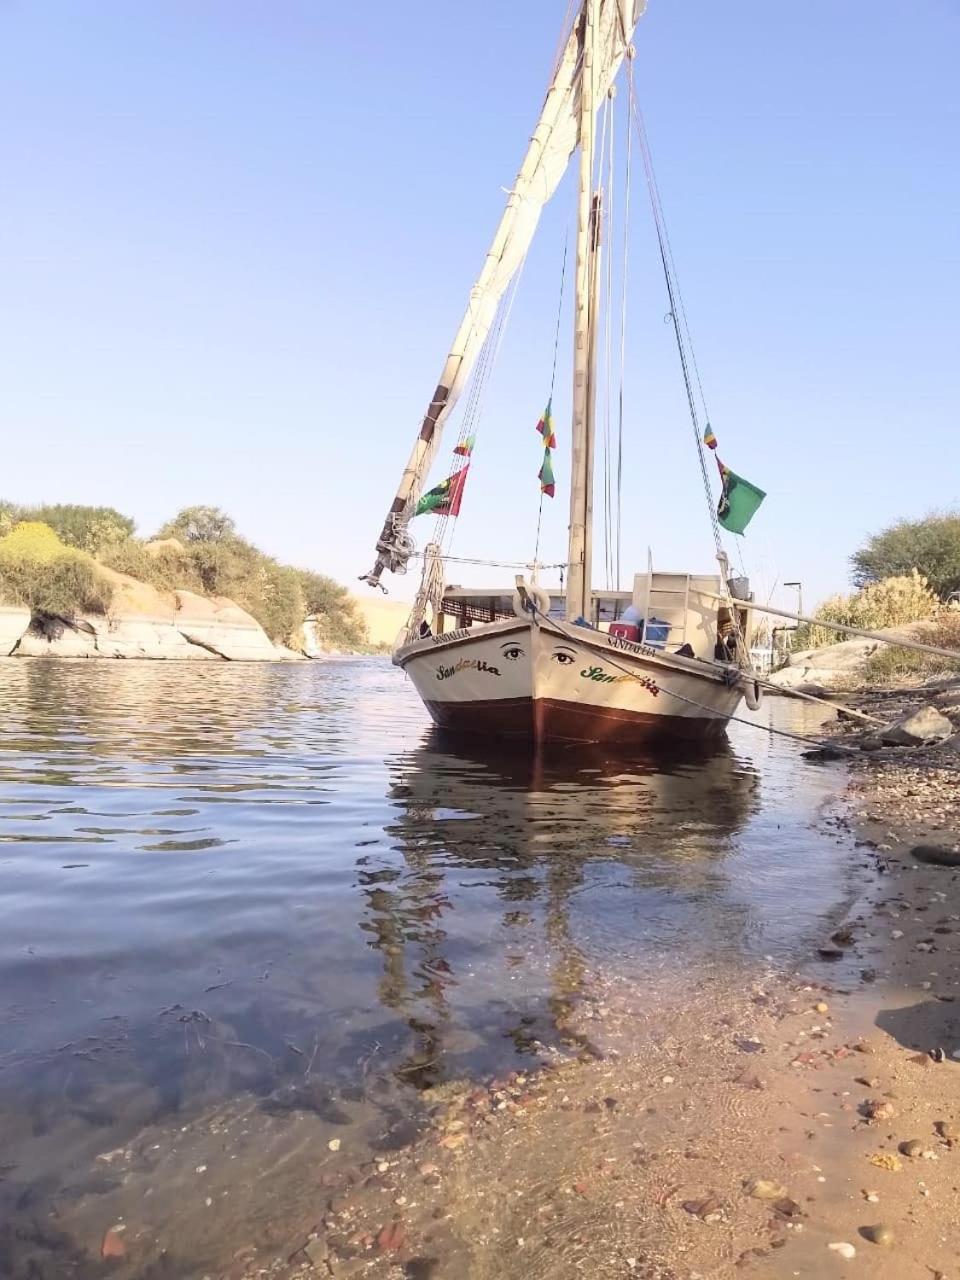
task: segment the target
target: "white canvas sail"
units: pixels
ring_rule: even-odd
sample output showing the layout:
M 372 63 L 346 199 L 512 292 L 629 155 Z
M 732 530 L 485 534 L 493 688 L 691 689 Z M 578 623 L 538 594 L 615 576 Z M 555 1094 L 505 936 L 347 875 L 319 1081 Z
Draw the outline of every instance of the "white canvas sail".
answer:
M 582 80 L 582 23 L 579 17 L 563 51 L 525 157 L 507 201 L 506 208 L 471 295 L 467 310 L 453 343 L 377 543 L 377 562 L 365 580 L 376 586 L 384 569 L 402 573 L 411 550 L 403 528 L 413 503 L 418 498 L 441 439 L 443 428 L 465 385 L 496 316 L 498 305 L 529 250 L 543 209 L 556 190 L 578 142 Z M 597 104 L 606 96 L 631 40 L 646 0 L 601 0 L 596 42 L 598 69 L 594 77 Z

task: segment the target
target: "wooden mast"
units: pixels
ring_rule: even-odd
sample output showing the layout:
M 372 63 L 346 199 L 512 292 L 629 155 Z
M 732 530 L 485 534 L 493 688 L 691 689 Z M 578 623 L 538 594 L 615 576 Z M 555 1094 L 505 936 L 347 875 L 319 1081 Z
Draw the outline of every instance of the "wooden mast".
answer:
M 574 318 L 574 364 L 571 485 L 566 616 L 569 622 L 581 617 L 591 620 L 592 519 L 595 343 L 593 335 L 595 320 L 595 284 L 600 279 L 596 267 L 599 224 L 599 205 L 594 199 L 593 184 L 597 94 L 596 48 L 600 0 L 585 0 L 582 11 L 583 45 L 580 105 L 580 155 L 577 224 Z

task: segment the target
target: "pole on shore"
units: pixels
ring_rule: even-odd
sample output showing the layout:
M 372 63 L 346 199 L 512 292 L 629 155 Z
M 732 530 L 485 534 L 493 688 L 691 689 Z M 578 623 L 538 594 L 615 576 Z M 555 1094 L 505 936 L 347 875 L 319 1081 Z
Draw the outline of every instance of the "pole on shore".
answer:
M 953 659 L 960 663 L 960 650 L 943 648 L 903 639 L 893 639 L 879 633 L 817 618 L 813 618 L 763 604 L 733 598 L 734 608 L 742 608 L 786 618 L 816 626 L 820 626 L 847 634 L 869 639 L 895 647 L 924 652 Z M 731 597 L 709 592 L 701 593 L 729 606 Z

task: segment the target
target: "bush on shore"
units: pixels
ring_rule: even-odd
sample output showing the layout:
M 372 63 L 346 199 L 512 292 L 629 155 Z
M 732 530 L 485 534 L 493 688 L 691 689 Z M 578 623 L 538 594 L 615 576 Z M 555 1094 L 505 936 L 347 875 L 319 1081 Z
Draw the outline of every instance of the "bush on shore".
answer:
M 49 616 L 73 617 L 80 613 L 106 614 L 112 599 L 112 586 L 89 555 L 65 545 L 53 530 L 42 522 L 20 522 L 0 540 L 0 602 L 31 608 L 32 613 Z
M 275 643 L 298 645 L 305 618 L 316 617 L 322 642 L 340 648 L 364 648 L 367 642 L 366 627 L 346 589 L 324 575 L 282 564 L 238 535 L 234 520 L 216 506 L 187 507 L 162 527 L 157 537 L 170 541 L 168 545 L 151 544 L 133 536 L 133 521 L 110 508 L 71 506 L 24 508 L 0 502 L 0 542 L 0 600 L 59 615 L 107 611 L 112 597 L 111 583 L 97 571 L 97 563 L 166 592 L 185 589 L 202 595 L 228 597 L 251 614 Z M 27 512 L 49 514 L 55 524 L 22 517 Z
M 873 583 L 850 595 L 837 595 L 823 602 L 814 613 L 814 618 L 868 630 L 899 626 L 929 619 L 935 614 L 939 603 L 924 577 L 914 570 L 907 575 L 889 578 Z M 795 648 L 799 650 L 822 647 L 844 639 L 844 635 L 826 627 L 802 623 L 796 634 Z
M 96 556 L 108 545 L 133 536 L 134 521 L 111 507 L 100 507 L 71 504 L 48 504 L 33 506 L 23 506 L 0 500 L 0 536 L 6 535 L 21 523 L 42 524 L 52 529 L 63 544 Z
M 867 660 L 863 675 L 867 682 L 880 684 L 919 683 L 928 678 L 960 674 L 960 612 L 945 610 L 938 614 L 933 624 L 921 637 L 922 642 L 938 647 L 957 650 L 957 660 L 931 654 L 884 645 L 880 646 Z

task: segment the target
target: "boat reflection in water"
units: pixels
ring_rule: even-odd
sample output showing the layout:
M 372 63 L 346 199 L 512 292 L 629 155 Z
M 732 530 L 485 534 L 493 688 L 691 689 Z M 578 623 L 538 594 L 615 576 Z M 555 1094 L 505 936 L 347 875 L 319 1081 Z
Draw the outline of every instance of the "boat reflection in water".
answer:
M 396 817 L 385 828 L 391 851 L 360 857 L 359 882 L 367 903 L 361 925 L 384 960 L 379 999 L 408 1025 L 413 1040 L 398 1069 L 405 1080 L 425 1088 L 463 1070 L 503 1068 L 505 1036 L 511 1038 L 519 1055 L 529 1054 L 535 1042 L 581 1044 L 568 1028 L 571 1011 L 602 972 L 629 972 L 651 979 L 683 942 L 685 967 L 696 952 L 741 951 L 747 911 L 725 892 L 727 854 L 757 804 L 758 775 L 722 740 L 693 758 L 688 748 L 676 761 L 615 756 L 579 748 L 550 756 L 486 756 L 432 732 L 419 747 L 388 762 Z

